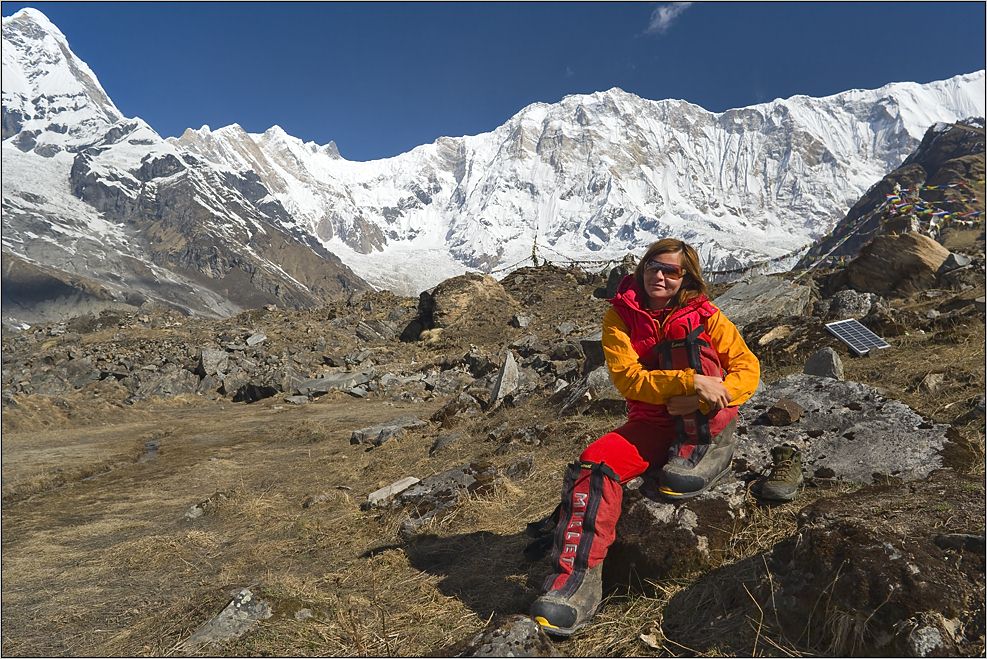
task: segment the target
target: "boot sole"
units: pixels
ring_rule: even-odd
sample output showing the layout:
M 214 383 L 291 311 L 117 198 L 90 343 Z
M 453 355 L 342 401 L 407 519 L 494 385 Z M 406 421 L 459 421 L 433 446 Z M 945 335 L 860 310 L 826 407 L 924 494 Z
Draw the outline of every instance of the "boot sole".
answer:
M 688 492 L 677 492 L 665 486 L 658 487 L 659 494 L 668 499 L 673 500 L 680 500 L 692 498 L 705 492 L 716 485 L 730 470 L 730 465 L 729 465 L 708 482 L 702 489 Z
M 773 501 L 786 502 L 794 500 L 798 493 L 798 489 L 789 495 L 785 495 L 767 496 L 761 493 L 755 493 L 755 496 L 759 499 L 767 501 Z
M 546 634 L 553 636 L 565 638 L 570 636 L 581 627 L 585 625 L 585 623 L 568 628 L 559 627 L 551 624 L 548 620 L 541 616 L 535 616 L 534 620 Z

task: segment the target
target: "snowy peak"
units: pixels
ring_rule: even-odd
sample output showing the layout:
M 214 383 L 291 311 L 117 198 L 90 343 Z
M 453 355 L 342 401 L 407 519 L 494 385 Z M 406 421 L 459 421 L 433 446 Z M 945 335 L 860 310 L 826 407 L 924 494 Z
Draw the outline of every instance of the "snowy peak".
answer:
M 33 150 L 41 155 L 50 156 L 63 150 L 73 150 L 109 125 L 121 119 L 122 115 L 106 94 L 92 70 L 72 52 L 64 35 L 38 10 L 26 7 L 11 16 L 3 18 L 2 100 L 3 108 L 3 140 L 16 136 L 16 146 L 23 151 Z

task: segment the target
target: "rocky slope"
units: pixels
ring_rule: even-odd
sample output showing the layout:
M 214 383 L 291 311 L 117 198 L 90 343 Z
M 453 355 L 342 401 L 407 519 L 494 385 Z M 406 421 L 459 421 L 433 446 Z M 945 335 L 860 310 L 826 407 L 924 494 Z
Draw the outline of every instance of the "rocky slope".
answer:
M 891 232 L 923 229 L 937 234 L 952 225 L 977 222 L 983 217 L 973 215 L 983 204 L 985 165 L 984 120 L 981 116 L 952 124 L 937 124 L 929 128 L 918 147 L 897 167 L 866 192 L 827 236 L 816 242 L 800 261 L 796 267 L 807 267 L 826 255 L 830 261 L 853 256 L 873 237 Z
M 520 269 L 501 282 L 477 274 L 454 278 L 417 300 L 374 291 L 312 310 L 257 309 L 223 320 L 191 319 L 176 313 L 104 313 L 6 335 L 3 342 L 4 498 L 4 620 L 10 652 L 158 654 L 170 648 L 219 654 L 434 654 L 442 652 L 588 655 L 677 654 L 681 645 L 700 653 L 974 655 L 983 649 L 983 350 L 983 276 L 970 283 L 933 271 L 926 290 L 883 297 L 851 290 L 823 296 L 828 272 L 795 283 L 774 276 L 721 288 L 716 300 L 725 309 L 757 307 L 743 320 L 745 338 L 763 362 L 764 387 L 744 409 L 733 476 L 709 495 L 684 504 L 655 501 L 647 483 L 629 483 L 619 536 L 607 564 L 608 599 L 596 624 L 571 642 L 553 645 L 518 618 L 486 623 L 492 615 L 524 612 L 548 567 L 522 529 L 553 508 L 563 468 L 586 442 L 620 421 L 624 407 L 601 367 L 598 324 L 607 302 L 593 296 L 605 275 L 548 266 Z M 803 449 L 807 482 L 797 501 L 773 509 L 759 505 L 747 489 L 765 469 L 768 449 L 784 440 Z M 885 335 L 893 347 L 857 360 L 822 325 L 849 312 Z M 834 377 L 801 374 L 807 357 L 826 346 L 844 363 Z M 77 621 L 62 620 L 58 601 L 40 605 L 31 592 L 55 587 L 72 602 Z M 232 631 L 221 612 L 245 587 L 251 600 Z M 80 632 L 110 618 L 120 626 L 113 636 Z M 417 338 L 399 339 L 411 327 L 426 327 Z M 983 270 L 982 233 L 980 251 L 967 254 Z M 929 370 L 930 349 L 945 366 Z M 697 635 L 696 610 L 710 631 Z

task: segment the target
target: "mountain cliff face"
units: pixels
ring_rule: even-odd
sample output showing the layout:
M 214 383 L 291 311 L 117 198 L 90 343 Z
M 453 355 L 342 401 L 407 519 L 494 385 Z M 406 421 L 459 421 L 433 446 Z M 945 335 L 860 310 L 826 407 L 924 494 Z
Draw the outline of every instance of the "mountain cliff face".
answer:
M 267 301 L 302 307 L 369 283 L 411 295 L 468 269 L 501 274 L 531 258 L 605 263 L 666 236 L 680 236 L 696 245 L 710 269 L 728 269 L 772 258 L 780 268 L 794 263 L 811 241 L 827 233 L 866 189 L 903 161 L 931 124 L 984 115 L 984 71 L 927 84 L 895 83 L 876 90 L 855 90 L 825 98 L 795 97 L 715 114 L 680 100 L 651 101 L 617 89 L 530 105 L 492 132 L 466 137 L 444 137 L 393 158 L 368 162 L 346 161 L 332 142 L 323 146 L 290 136 L 277 126 L 257 135 L 234 125 L 212 130 L 207 126 L 164 140 L 139 118 L 123 118 L 88 67 L 72 54 L 64 37 L 39 11 L 27 9 L 3 20 L 3 77 L 4 252 L 41 267 L 98 281 L 116 302 L 133 292 L 199 313 L 222 315 Z
M 26 9 L 3 21 L 3 169 L 3 256 L 36 266 L 18 269 L 19 273 L 46 272 L 33 286 L 5 284 L 4 313 L 26 320 L 102 306 L 132 305 L 151 300 L 198 314 L 223 316 L 270 302 L 298 308 L 315 305 L 341 293 L 367 288 L 365 283 L 311 237 L 291 230 L 286 211 L 251 172 L 239 173 L 218 169 L 161 139 L 143 120 L 122 118 L 88 67 L 73 55 L 63 35 L 38 11 Z M 93 280 L 102 284 L 85 288 L 44 285 L 48 277 L 63 283 Z M 46 295 L 57 290 L 60 303 Z
M 189 131 L 172 141 L 218 166 L 255 172 L 289 212 L 298 227 L 312 234 L 372 282 L 412 292 L 468 268 L 495 270 L 529 257 L 536 242 L 541 258 L 607 261 L 640 250 L 657 238 L 673 235 L 695 242 L 711 267 L 728 268 L 793 252 L 826 233 L 867 188 L 896 166 L 916 147 L 928 125 L 981 113 L 985 78 L 981 72 L 925 85 L 904 82 L 869 91 L 851 91 L 821 99 L 800 96 L 716 114 L 680 100 L 649 101 L 617 89 L 566 98 L 555 104 L 534 103 L 488 134 L 441 139 L 390 159 L 355 163 L 340 158 L 334 145 L 307 144 L 275 127 L 262 134 L 249 134 L 237 126 Z M 402 262 L 399 272 L 378 264 Z

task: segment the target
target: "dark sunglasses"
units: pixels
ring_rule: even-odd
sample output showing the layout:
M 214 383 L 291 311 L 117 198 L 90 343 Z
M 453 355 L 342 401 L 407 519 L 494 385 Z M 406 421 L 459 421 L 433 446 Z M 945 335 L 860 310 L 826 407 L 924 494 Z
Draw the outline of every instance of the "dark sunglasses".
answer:
M 660 271 L 667 279 L 680 279 L 684 277 L 685 271 L 683 267 L 658 261 L 651 259 L 645 264 L 645 272 L 651 272 Z

